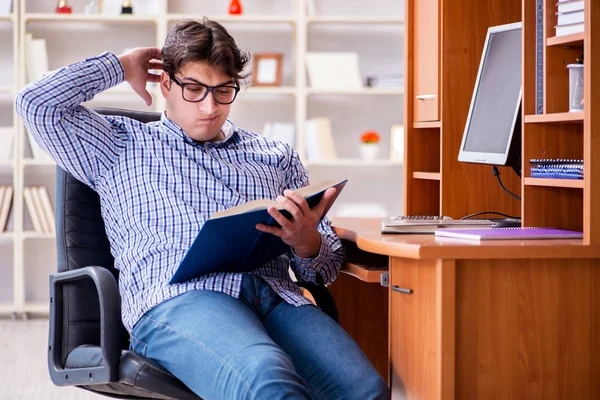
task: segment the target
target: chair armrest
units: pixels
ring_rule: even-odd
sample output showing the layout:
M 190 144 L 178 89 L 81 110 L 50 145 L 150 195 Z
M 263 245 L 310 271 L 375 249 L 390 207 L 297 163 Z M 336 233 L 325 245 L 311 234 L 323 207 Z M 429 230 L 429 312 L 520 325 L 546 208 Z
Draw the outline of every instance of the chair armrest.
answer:
M 302 281 L 298 281 L 297 285 L 309 291 L 313 297 L 318 307 L 329 316 L 339 324 L 339 316 L 336 304 L 334 299 L 327 287 L 323 284 L 317 284 L 309 282 Z
M 53 383 L 59 386 L 113 382 L 118 380 L 119 365 L 121 350 L 120 325 L 121 327 L 120 298 L 117 283 L 110 271 L 105 268 L 96 266 L 89 266 L 80 269 L 52 274 L 50 276 L 50 304 L 48 362 L 48 366 Z M 100 307 L 100 344 L 104 361 L 104 365 L 97 367 L 70 369 L 65 369 L 61 359 L 62 346 L 63 308 L 63 295 L 62 286 L 66 283 L 73 283 L 85 279 L 92 279 L 97 289 Z

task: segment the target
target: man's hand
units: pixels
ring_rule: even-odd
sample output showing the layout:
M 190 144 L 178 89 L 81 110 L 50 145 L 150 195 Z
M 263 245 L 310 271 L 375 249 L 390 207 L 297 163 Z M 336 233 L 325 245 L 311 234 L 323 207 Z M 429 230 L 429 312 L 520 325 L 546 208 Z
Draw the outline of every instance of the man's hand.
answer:
M 276 199 L 291 215 L 293 219 L 289 220 L 284 216 L 274 207 L 269 207 L 268 212 L 281 226 L 281 228 L 259 224 L 255 227 L 261 231 L 273 234 L 279 237 L 287 244 L 292 247 L 296 255 L 303 258 L 312 258 L 318 255 L 321 243 L 321 236 L 317 228 L 320 220 L 327 205 L 335 194 L 336 188 L 330 188 L 324 194 L 320 202 L 311 210 L 303 197 L 290 190 L 284 191 L 284 196 L 280 196 Z
M 149 47 L 147 48 L 137 48 L 121 55 L 118 57 L 124 69 L 125 79 L 135 92 L 142 97 L 149 107 L 152 103 L 152 97 L 146 89 L 146 82 L 160 82 L 160 75 L 152 74 L 148 71 L 153 70 L 162 70 L 161 49 Z

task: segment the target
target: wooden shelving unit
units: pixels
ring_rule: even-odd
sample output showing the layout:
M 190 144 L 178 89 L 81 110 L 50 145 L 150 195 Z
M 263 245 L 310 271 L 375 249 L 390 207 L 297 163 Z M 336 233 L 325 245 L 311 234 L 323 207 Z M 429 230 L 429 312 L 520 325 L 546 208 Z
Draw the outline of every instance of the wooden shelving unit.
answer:
M 554 36 L 556 21 L 556 1 L 544 0 L 544 29 L 544 114 L 535 115 L 535 67 L 536 59 L 535 44 L 536 26 L 534 2 L 524 2 L 523 32 L 525 47 L 523 51 L 524 74 L 523 81 L 523 107 L 525 115 L 522 134 L 524 166 L 523 170 L 521 215 L 524 226 L 555 226 L 566 229 L 583 230 L 585 244 L 600 244 L 600 192 L 592 182 L 599 182 L 600 170 L 597 166 L 600 156 L 600 144 L 592 140 L 592 132 L 597 131 L 600 120 L 595 116 L 600 106 L 594 103 L 596 93 L 600 93 L 595 70 L 599 64 L 597 44 L 600 39 L 597 29 L 600 24 L 597 2 L 586 0 L 584 7 L 586 11 L 586 32 L 558 37 Z M 533 158 L 584 159 L 584 180 L 530 178 L 527 161 Z M 567 65 L 574 63 L 584 53 L 584 86 L 585 110 L 581 112 L 569 112 L 569 79 Z
M 491 26 L 517 22 L 521 20 L 521 0 L 494 0 L 485 2 L 470 0 L 459 2 L 455 0 L 406 0 L 405 23 L 405 75 L 413 78 L 405 80 L 405 110 L 406 153 L 404 173 L 405 192 L 404 211 L 406 215 L 444 215 L 457 218 L 476 212 L 493 210 L 510 215 L 519 215 L 520 203 L 503 192 L 493 174 L 490 166 L 457 162 L 458 155 L 487 29 Z M 510 191 L 520 193 L 520 179 L 510 169 L 501 168 L 502 181 Z
M 564 179 L 535 178 L 524 178 L 524 185 L 527 186 L 557 187 L 566 188 L 573 188 L 584 189 L 584 180 Z
M 441 174 L 438 172 L 420 172 L 417 171 L 413 172 L 413 178 L 416 179 L 430 180 L 439 181 L 441 178 Z
M 424 122 L 415 121 L 413 124 L 413 128 L 418 129 L 435 128 L 439 128 L 442 126 L 441 125 L 440 121 L 422 121 Z
M 531 115 L 527 115 L 523 118 L 525 123 L 557 123 L 561 122 L 568 123 L 583 123 L 584 119 L 584 112 L 563 112 L 561 113 L 545 114 Z
M 583 46 L 584 40 L 584 32 L 577 33 L 563 36 L 555 37 L 548 37 L 546 42 L 547 46 L 564 46 L 568 45 L 577 46 Z

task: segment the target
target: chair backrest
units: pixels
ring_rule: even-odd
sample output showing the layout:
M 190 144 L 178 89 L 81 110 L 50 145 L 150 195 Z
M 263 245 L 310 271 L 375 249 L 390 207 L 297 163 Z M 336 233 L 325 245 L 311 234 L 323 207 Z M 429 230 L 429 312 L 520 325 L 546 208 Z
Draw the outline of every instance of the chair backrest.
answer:
M 73 270 L 92 265 L 106 267 L 118 280 L 118 272 L 114 267 L 114 263 L 101 214 L 99 197 L 97 193 L 61 168 L 57 166 L 56 214 L 57 262 L 58 272 Z M 62 363 L 64 363 L 68 354 L 75 348 L 82 344 L 100 344 L 100 315 L 98 297 L 94 284 L 91 280 L 74 285 L 64 284 L 63 289 Z M 133 111 L 109 108 L 95 108 L 96 112 L 106 115 L 119 115 L 139 120 L 144 123 L 159 120 L 161 113 Z M 122 325 L 123 348 L 128 348 L 128 333 Z

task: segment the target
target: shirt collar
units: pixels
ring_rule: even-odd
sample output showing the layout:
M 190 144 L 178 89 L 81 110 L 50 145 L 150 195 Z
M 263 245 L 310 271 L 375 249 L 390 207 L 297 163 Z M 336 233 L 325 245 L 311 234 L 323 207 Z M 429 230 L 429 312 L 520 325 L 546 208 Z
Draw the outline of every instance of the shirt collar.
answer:
M 172 134 L 179 138 L 183 139 L 186 143 L 191 144 L 197 146 L 202 146 L 203 144 L 194 140 L 185 133 L 177 124 L 172 121 L 166 116 L 166 112 L 161 113 L 161 124 L 165 129 L 167 133 Z M 226 120 L 221 129 L 225 136 L 225 137 L 222 141 L 212 142 L 204 142 L 207 143 L 211 143 L 216 146 L 228 142 L 235 132 L 235 127 L 231 121 Z

